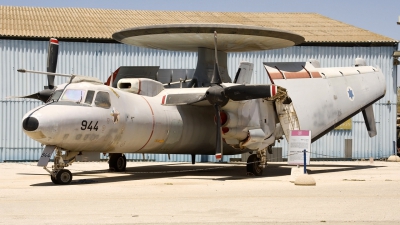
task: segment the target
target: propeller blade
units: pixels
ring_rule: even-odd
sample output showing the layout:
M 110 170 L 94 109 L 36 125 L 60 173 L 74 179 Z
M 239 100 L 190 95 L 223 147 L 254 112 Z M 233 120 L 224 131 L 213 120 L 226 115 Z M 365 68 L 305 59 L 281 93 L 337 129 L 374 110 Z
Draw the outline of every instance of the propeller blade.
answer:
M 219 69 L 217 53 L 217 33 L 218 32 L 214 31 L 214 39 L 215 57 L 215 63 L 214 67 L 213 76 L 211 80 L 211 84 L 221 84 L 222 82 L 222 80 L 220 76 Z
M 221 160 L 222 159 L 223 151 L 222 133 L 221 128 L 221 123 L 220 110 L 220 106 L 216 104 L 217 105 L 214 105 L 215 110 L 215 114 L 217 122 L 217 124 L 216 129 L 217 127 L 216 134 L 216 151 L 215 156 L 217 160 Z
M 58 40 L 54 38 L 51 38 L 49 42 L 48 50 L 47 67 L 47 72 L 55 73 L 56 72 L 58 53 L 59 47 Z M 48 87 L 49 89 L 53 89 L 54 87 L 54 82 L 55 76 L 53 75 L 48 75 Z
M 268 98 L 273 96 L 277 94 L 277 86 L 273 85 L 234 85 L 236 86 L 231 86 L 224 88 L 225 92 L 225 95 L 230 99 L 234 101 L 238 101 L 254 99 L 263 98 Z
M 6 98 L 27 98 L 39 100 L 43 102 L 47 102 L 47 101 L 51 96 L 53 92 L 53 91 L 49 89 L 46 89 L 41 91 L 30 95 L 24 96 L 10 96 Z

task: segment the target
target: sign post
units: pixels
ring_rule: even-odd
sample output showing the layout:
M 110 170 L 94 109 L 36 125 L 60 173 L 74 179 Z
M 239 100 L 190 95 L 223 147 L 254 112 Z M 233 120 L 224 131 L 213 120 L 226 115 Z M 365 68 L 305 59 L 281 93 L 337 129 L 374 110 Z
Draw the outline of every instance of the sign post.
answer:
M 298 174 L 295 178 L 294 183 L 295 185 L 308 186 L 312 186 L 317 185 L 313 177 L 307 174 L 307 170 L 306 166 L 310 164 L 311 136 L 311 130 L 291 130 L 289 137 L 289 146 L 288 165 L 297 165 L 297 174 Z M 299 165 L 303 165 L 304 170 L 302 175 L 299 169 Z M 292 167 L 292 174 L 296 169 Z
M 303 153 L 304 157 L 304 165 L 303 163 L 304 167 L 304 174 L 307 174 L 306 165 L 307 165 L 306 160 L 306 149 L 303 150 L 304 154 Z

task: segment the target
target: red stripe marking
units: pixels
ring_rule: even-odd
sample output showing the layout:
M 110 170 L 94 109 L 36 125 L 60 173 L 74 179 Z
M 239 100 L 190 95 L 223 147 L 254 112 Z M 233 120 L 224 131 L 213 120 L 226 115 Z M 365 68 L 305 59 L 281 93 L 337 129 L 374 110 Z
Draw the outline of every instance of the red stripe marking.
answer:
M 282 79 L 286 79 L 286 77 L 284 73 L 276 66 L 274 67 L 278 70 L 282 77 Z
M 273 81 L 273 80 L 278 79 L 284 79 L 284 78 L 280 72 L 267 72 L 272 84 L 274 84 Z
M 215 155 L 216 159 L 219 160 L 222 158 L 222 155 L 219 153 Z
M 51 38 L 50 41 L 51 44 L 57 44 L 58 46 L 58 42 L 59 43 L 57 39 L 53 38 Z
M 116 77 L 118 73 L 120 68 L 119 68 L 113 72 L 113 74 L 109 76 L 105 84 L 105 85 L 110 86 L 111 78 L 111 76 L 114 78 L 112 79 L 114 83 Z
M 321 74 L 319 72 L 315 71 L 311 72 L 311 73 L 314 79 L 315 78 L 322 78 Z
M 166 104 L 165 103 L 166 96 L 165 94 L 162 98 L 162 105 Z
M 297 72 L 285 72 L 286 79 L 293 79 L 306 78 L 310 78 L 310 75 L 304 70 Z
M 151 110 L 153 121 L 152 130 L 150 136 L 147 141 L 138 151 L 139 151 L 145 147 L 149 142 L 154 132 L 155 123 L 155 119 L 153 110 L 151 106 L 147 100 L 147 99 L 142 96 L 142 98 L 146 101 L 149 106 L 149 107 Z
M 313 78 L 312 74 L 303 66 L 302 65 L 303 68 L 308 74 L 310 78 Z
M 275 85 L 271 85 L 272 92 L 271 90 L 272 94 L 271 97 L 275 96 L 277 91 L 277 87 Z

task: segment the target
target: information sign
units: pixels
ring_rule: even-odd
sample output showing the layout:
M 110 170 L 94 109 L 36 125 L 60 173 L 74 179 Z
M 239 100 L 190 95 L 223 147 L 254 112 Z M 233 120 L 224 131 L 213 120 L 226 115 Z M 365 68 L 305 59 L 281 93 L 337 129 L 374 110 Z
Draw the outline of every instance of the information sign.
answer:
M 306 150 L 306 165 L 309 165 L 310 161 L 311 139 L 311 131 L 309 130 L 290 130 L 289 144 L 288 161 L 288 165 L 304 165 L 304 150 Z

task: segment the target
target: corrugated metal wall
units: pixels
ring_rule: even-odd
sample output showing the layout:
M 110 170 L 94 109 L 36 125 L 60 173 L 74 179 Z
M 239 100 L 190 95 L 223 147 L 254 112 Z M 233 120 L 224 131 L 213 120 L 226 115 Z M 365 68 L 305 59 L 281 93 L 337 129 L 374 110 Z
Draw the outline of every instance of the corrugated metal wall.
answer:
M 255 63 L 252 83 L 270 83 L 263 67 L 262 62 L 304 61 L 310 58 L 318 59 L 323 67 L 344 66 L 352 66 L 356 57 L 366 58 L 367 64 L 380 68 L 386 76 L 387 88 L 386 96 L 376 104 L 373 104 L 377 123 L 378 135 L 372 139 L 368 137 L 362 115 L 358 114 L 352 119 L 352 131 L 333 131 L 312 144 L 312 158 L 344 158 L 344 139 L 352 139 L 353 158 L 386 157 L 393 153 L 393 144 L 396 139 L 396 105 L 397 101 L 396 88 L 396 67 L 393 67 L 391 56 L 396 47 L 344 47 L 298 46 L 284 49 L 246 53 L 233 53 L 228 55 L 228 70 L 231 76 L 234 76 L 240 61 L 249 61 Z M 6 99 L 7 96 L 31 94 L 43 89 L 47 82 L 46 76 L 18 73 L 15 69 L 22 68 L 42 71 L 46 70 L 47 49 L 48 41 L 0 40 L 0 73 L 2 77 L 0 103 L 1 121 L 0 134 L 1 138 L 0 147 L 0 162 L 7 160 L 38 160 L 42 149 L 40 145 L 23 134 L 20 120 L 25 113 L 41 103 L 37 101 L 25 99 Z M 160 68 L 195 68 L 197 61 L 197 53 L 183 52 L 160 51 L 135 47 L 121 44 L 60 42 L 60 49 L 57 72 L 62 73 L 71 73 L 97 77 L 105 81 L 109 75 L 120 66 L 160 66 Z M 145 158 L 149 160 L 162 161 L 168 161 L 167 155 L 146 154 Z M 190 161 L 191 157 L 187 155 L 171 155 L 171 161 Z M 283 148 L 283 157 L 287 156 L 287 141 L 282 141 L 276 145 Z M 197 156 L 196 161 L 214 161 L 214 156 Z M 142 159 L 142 154 L 129 154 L 127 159 Z M 66 78 L 56 77 L 56 84 L 67 82 Z M 225 156 L 224 160 L 228 160 L 231 156 Z

